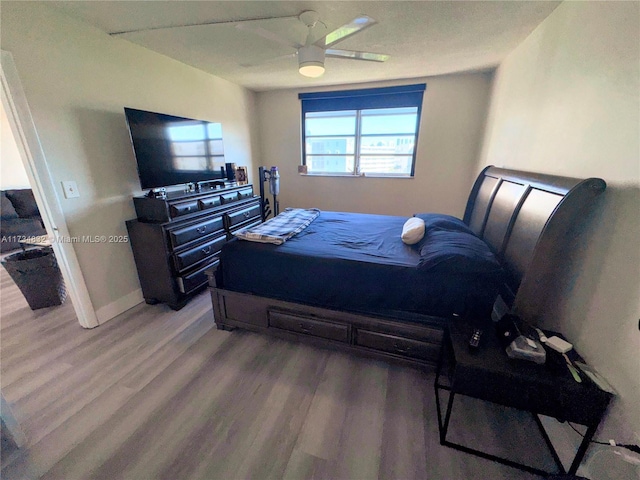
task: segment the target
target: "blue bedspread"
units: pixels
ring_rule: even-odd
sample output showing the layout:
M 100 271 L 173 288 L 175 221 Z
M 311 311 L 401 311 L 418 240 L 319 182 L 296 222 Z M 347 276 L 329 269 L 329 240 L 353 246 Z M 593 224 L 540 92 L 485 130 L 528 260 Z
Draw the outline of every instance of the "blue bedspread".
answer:
M 223 247 L 218 279 L 226 289 L 323 307 L 356 312 L 402 316 L 404 311 L 437 316 L 448 316 L 454 313 L 464 313 L 467 309 L 489 311 L 497 291 L 497 278 L 478 274 L 470 275 L 426 272 L 418 268 L 420 257 L 418 248 L 403 244 L 400 238 L 402 227 L 407 218 L 403 217 L 323 211 L 307 228 L 281 245 L 265 244 L 233 240 Z

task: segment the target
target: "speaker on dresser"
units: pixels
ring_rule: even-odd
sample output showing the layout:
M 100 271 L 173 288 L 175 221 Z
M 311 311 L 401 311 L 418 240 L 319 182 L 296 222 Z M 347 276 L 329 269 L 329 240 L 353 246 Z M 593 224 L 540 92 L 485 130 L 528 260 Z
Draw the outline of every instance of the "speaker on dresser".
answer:
M 225 164 L 226 172 L 226 179 L 231 182 L 236 181 L 236 168 L 237 168 L 235 163 L 227 163 Z

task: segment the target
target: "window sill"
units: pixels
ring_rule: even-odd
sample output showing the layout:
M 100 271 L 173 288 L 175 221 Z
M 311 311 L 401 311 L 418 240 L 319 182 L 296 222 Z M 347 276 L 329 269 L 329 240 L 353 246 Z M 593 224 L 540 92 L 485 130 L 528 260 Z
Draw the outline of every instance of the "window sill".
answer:
M 362 174 L 360 175 L 344 174 L 318 173 L 299 173 L 299 176 L 314 177 L 330 177 L 353 178 L 380 178 L 403 179 L 411 179 L 415 178 L 414 176 L 404 175 L 395 175 L 373 174 Z

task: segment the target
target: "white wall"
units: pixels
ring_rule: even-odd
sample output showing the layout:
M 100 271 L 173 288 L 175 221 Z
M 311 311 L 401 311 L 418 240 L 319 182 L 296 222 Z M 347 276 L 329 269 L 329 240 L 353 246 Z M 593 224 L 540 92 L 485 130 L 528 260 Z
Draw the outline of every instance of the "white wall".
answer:
M 640 439 L 640 333 L 638 325 L 640 314 L 640 33 L 640 5 L 636 2 L 564 2 L 506 59 L 497 71 L 486 137 L 479 169 L 486 164 L 578 177 L 601 177 L 609 184 L 576 241 L 574 254 L 565 267 L 562 287 L 548 293 L 546 324 L 559 329 L 575 344 L 580 353 L 610 381 L 619 393 L 606 426 L 610 431 L 603 438 L 618 437 L 619 441 L 636 442 Z
M 120 39 L 113 38 L 85 24 L 76 21 L 42 3 L 2 1 L 1 46 L 13 54 L 54 182 L 73 180 L 77 181 L 80 198 L 66 199 L 58 192 L 71 235 L 126 235 L 125 220 L 135 217 L 131 195 L 141 193 L 123 112 L 125 106 L 220 122 L 223 126 L 225 151 L 228 161 L 252 167 L 256 147 L 254 119 L 254 94 L 246 89 Z M 93 304 L 101 321 L 113 316 L 141 300 L 138 279 L 129 243 L 115 244 L 74 244 Z
M 474 169 L 482 139 L 492 77 L 492 73 L 473 73 L 387 82 L 381 82 L 316 89 L 275 91 L 257 94 L 261 144 L 261 161 L 264 166 L 278 165 L 281 177 L 280 209 L 290 206 L 307 208 L 314 207 L 326 210 L 359 212 L 410 216 L 415 212 L 436 211 L 462 217 L 473 181 Z M 301 163 L 301 112 L 298 94 L 303 91 L 320 91 L 374 87 L 416 83 L 427 83 L 424 97 L 414 178 L 327 177 L 298 175 L 297 168 Z
M 30 188 L 30 184 L 14 137 L 3 105 L 0 105 L 0 189 L 4 190 L 11 189 Z

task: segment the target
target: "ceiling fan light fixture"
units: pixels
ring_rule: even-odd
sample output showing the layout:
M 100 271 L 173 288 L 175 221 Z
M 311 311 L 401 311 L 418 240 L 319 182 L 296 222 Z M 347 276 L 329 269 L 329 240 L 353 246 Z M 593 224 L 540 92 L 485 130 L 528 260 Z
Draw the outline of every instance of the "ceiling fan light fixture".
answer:
M 299 73 L 304 76 L 312 78 L 316 78 L 324 74 L 325 69 L 324 65 L 325 55 L 325 50 L 315 45 L 302 46 L 298 51 Z
M 299 73 L 304 76 L 312 78 L 316 78 L 322 76 L 325 71 L 324 64 L 315 62 L 307 62 L 307 63 L 299 65 Z

